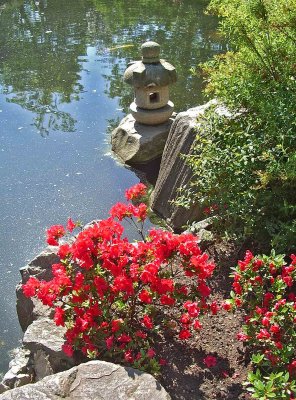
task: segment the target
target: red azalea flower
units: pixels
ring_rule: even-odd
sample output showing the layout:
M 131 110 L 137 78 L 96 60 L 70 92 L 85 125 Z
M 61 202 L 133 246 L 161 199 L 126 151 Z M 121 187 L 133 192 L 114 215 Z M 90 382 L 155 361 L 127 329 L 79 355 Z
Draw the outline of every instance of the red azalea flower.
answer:
M 109 288 L 109 286 L 105 279 L 101 277 L 97 276 L 96 275 L 93 282 L 98 294 L 100 298 L 102 298 L 104 297 L 106 293 Z
M 60 245 L 57 253 L 61 260 L 66 259 L 70 254 L 71 256 L 71 248 L 69 244 L 67 243 Z
M 275 324 L 271 326 L 270 329 L 271 332 L 277 334 L 280 332 L 280 327 L 276 324 Z
M 285 305 L 286 303 L 286 299 L 282 299 L 280 300 L 276 303 L 274 307 L 276 311 L 277 310 L 280 308 L 280 307 Z
M 268 307 L 268 306 L 270 302 L 274 297 L 274 295 L 272 293 L 268 292 L 264 294 L 263 303 L 264 307 Z
M 207 215 L 209 215 L 211 212 L 211 208 L 209 207 L 205 207 L 207 208 L 204 208 L 203 212 Z
M 270 325 L 270 319 L 269 318 L 265 316 L 265 317 L 262 318 L 262 325 L 267 327 L 268 326 Z
M 133 215 L 139 219 L 137 220 L 143 221 L 146 219 L 147 215 L 147 205 L 143 203 L 142 203 L 138 205 L 140 206 L 134 207 L 136 206 L 129 205 L 129 209 L 132 215 Z
M 200 308 L 198 306 L 196 302 L 186 301 L 183 306 L 187 310 L 189 315 L 192 317 L 196 317 L 198 316 L 200 312 Z
M 223 309 L 227 311 L 230 311 L 232 308 L 232 304 L 229 302 L 225 301 L 222 305 Z
M 235 282 L 232 284 L 232 288 L 233 287 L 236 294 L 241 295 L 242 293 L 242 289 L 241 285 L 237 282 Z
M 114 337 L 113 335 L 107 338 L 106 339 L 105 341 L 107 349 L 109 350 L 113 347 L 114 341 Z
M 131 187 L 125 191 L 125 198 L 128 200 L 133 200 L 143 196 L 146 195 L 147 191 L 147 187 L 143 183 L 139 183 Z
M 53 225 L 46 231 L 47 237 L 47 243 L 50 245 L 56 246 L 60 243 L 58 243 L 58 239 L 64 236 L 66 232 L 64 227 L 61 225 Z
M 120 342 L 123 343 L 128 343 L 132 341 L 132 340 L 131 336 L 127 335 L 129 334 L 123 333 L 116 339 Z
M 70 232 L 72 232 L 77 225 L 73 221 L 70 217 L 67 222 L 66 229 Z
M 182 340 L 185 340 L 191 337 L 191 334 L 189 330 L 185 329 L 183 330 L 181 330 L 179 334 L 179 338 Z
M 283 344 L 280 342 L 275 342 L 275 346 L 280 350 L 283 349 Z
M 261 268 L 264 264 L 265 263 L 261 260 L 257 259 L 258 260 L 254 260 L 253 265 L 252 271 L 253 270 L 255 272 Z
M 114 281 L 113 289 L 117 292 L 125 292 L 129 295 L 132 295 L 134 291 L 133 284 L 132 280 L 125 275 L 120 275 L 115 278 Z
M 156 354 L 156 352 L 151 348 L 149 348 L 147 352 L 148 359 L 149 358 L 153 358 Z
M 138 338 L 146 339 L 147 337 L 147 333 L 146 333 L 141 330 L 139 330 L 135 332 L 135 336 L 140 337 Z
M 216 301 L 215 301 L 211 303 L 210 308 L 213 315 L 216 315 L 219 310 L 219 307 Z
M 139 296 L 138 296 L 140 301 L 147 304 L 151 304 L 152 302 L 152 297 L 150 293 L 146 290 L 142 290 L 139 294 Z
M 131 217 L 132 214 L 130 210 L 128 205 L 121 203 L 116 203 L 110 210 L 109 212 L 112 218 L 116 218 L 120 221 L 121 221 L 126 217 Z
M 211 289 L 205 284 L 206 283 L 202 281 L 202 282 L 199 283 L 198 288 L 199 291 L 202 297 L 208 297 L 210 295 L 211 291 Z
M 190 314 L 182 314 L 180 318 L 180 321 L 181 323 L 187 325 L 185 324 L 189 324 L 191 323 L 191 319 L 189 315 Z
M 33 276 L 31 276 L 26 283 L 22 285 L 22 288 L 23 292 L 26 297 L 31 297 L 35 295 L 36 294 L 36 290 L 40 287 L 40 281 L 36 278 Z
M 143 319 L 142 320 L 143 325 L 147 328 L 150 329 L 154 328 L 153 327 L 153 323 L 152 320 L 148 315 L 144 315 Z
M 163 305 L 173 306 L 175 303 L 175 299 L 167 295 L 162 295 L 160 298 L 160 303 Z
M 296 377 L 296 360 L 294 360 L 288 365 L 288 369 L 290 377 Z
M 203 359 L 204 364 L 209 368 L 216 366 L 217 362 L 217 358 L 213 356 L 209 355 Z
M 257 339 L 267 340 L 268 339 L 271 337 L 270 333 L 265 329 L 260 329 L 259 333 L 256 336 Z
M 249 340 L 250 337 L 244 333 L 243 332 L 239 332 L 236 337 L 238 337 L 236 338 L 240 341 L 245 341 Z
M 54 318 L 54 322 L 55 322 L 57 326 L 64 326 L 64 319 L 65 311 L 60 307 L 56 307 L 55 310 Z
M 120 328 L 123 322 L 123 320 L 121 319 L 115 319 L 117 320 L 112 320 L 111 323 L 111 330 L 112 332 L 116 332 L 119 331 Z
M 196 330 L 200 330 L 202 327 L 202 325 L 199 320 L 196 319 L 193 324 L 193 328 Z
M 174 283 L 172 279 L 159 279 L 161 280 L 157 280 L 154 285 L 155 286 L 155 290 L 160 294 L 164 294 L 169 292 L 173 292 L 174 290 Z
M 73 355 L 73 347 L 69 344 L 63 344 L 62 347 L 63 352 L 69 357 L 72 357 Z
M 292 287 L 293 283 L 293 278 L 290 276 L 285 276 L 282 278 L 285 283 L 288 287 Z
M 124 360 L 129 363 L 132 363 L 134 360 L 134 356 L 133 358 L 132 352 L 131 350 L 127 350 L 124 354 Z

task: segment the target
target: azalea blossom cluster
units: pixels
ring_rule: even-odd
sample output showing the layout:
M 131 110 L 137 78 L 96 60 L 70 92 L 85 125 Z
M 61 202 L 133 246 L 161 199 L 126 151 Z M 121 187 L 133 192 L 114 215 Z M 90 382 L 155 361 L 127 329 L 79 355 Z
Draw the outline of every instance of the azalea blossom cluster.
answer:
M 147 205 L 137 202 L 137 206 L 131 203 L 118 203 L 110 209 L 110 217 L 88 226 L 77 234 L 71 241 L 60 243 L 61 238 L 68 232 L 72 232 L 77 225 L 70 219 L 66 228 L 60 225 L 53 226 L 47 232 L 47 243 L 58 246 L 59 263 L 52 265 L 53 280 L 47 282 L 31 277 L 23 287 L 23 291 L 26 296 L 35 296 L 48 306 L 54 308 L 54 320 L 57 325 L 66 327 L 64 350 L 70 357 L 75 350 L 80 350 L 89 358 L 104 358 L 133 365 L 138 368 L 155 371 L 163 361 L 158 359 L 153 344 L 156 334 L 166 329 L 175 332 L 180 340 L 186 340 L 202 327 L 200 318 L 204 312 L 217 313 L 217 304 L 207 301 L 211 291 L 207 281 L 211 277 L 215 267 L 206 254 L 201 251 L 196 236 L 186 233 L 178 235 L 159 229 L 151 229 L 146 237 L 141 233 L 142 240 L 131 243 L 123 235 L 124 230 L 119 221 L 126 219 L 141 227 L 147 216 Z M 138 199 L 146 193 L 146 187 L 141 183 L 125 191 L 127 201 Z
M 268 371 L 288 371 L 290 380 L 296 379 L 296 297 L 295 293 L 296 283 L 296 255 L 291 254 L 289 264 L 285 262 L 284 256 L 278 256 L 273 253 L 269 256 L 255 256 L 248 250 L 243 261 L 240 261 L 234 271 L 233 291 L 231 300 L 227 303 L 231 307 L 241 307 L 245 312 L 245 319 L 242 331 L 237 334 L 238 339 L 247 343 L 261 353 L 254 358 L 258 365 Z

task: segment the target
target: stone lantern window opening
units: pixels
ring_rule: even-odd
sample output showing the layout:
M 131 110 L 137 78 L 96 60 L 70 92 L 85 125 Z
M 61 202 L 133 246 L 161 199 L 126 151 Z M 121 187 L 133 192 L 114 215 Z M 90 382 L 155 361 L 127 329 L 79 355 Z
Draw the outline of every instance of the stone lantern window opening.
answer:
M 158 92 L 151 92 L 150 91 L 149 96 L 150 103 L 159 103 L 160 101 L 160 93 Z

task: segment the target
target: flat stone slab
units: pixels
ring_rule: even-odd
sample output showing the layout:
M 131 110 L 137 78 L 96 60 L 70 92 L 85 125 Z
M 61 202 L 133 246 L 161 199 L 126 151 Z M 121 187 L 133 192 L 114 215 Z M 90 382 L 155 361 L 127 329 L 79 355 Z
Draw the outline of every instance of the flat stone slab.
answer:
M 146 163 L 161 156 L 174 118 L 170 118 L 167 122 L 155 126 L 141 124 L 137 122 L 131 114 L 128 114 L 120 123 L 118 127 L 112 132 L 111 138 L 112 150 L 124 163 L 133 164 Z
M 22 387 L 10 390 L 0 395 L 0 400 L 59 400 L 62 398 L 70 400 L 171 400 L 171 397 L 154 377 L 146 373 L 141 372 L 132 368 L 125 368 L 121 366 L 102 361 L 91 361 L 89 362 L 59 373 L 49 376 L 34 384 L 29 384 Z

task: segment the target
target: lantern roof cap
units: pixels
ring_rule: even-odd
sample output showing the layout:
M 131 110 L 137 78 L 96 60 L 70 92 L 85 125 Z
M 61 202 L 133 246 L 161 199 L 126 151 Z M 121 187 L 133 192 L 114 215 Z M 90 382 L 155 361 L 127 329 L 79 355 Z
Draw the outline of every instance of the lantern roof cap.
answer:
M 151 41 L 147 41 L 141 46 L 142 58 L 142 62 L 145 63 L 150 63 L 159 62 L 160 60 L 160 46 L 158 43 Z
M 157 42 L 148 41 L 141 46 L 142 56 L 142 60 L 130 63 L 124 74 L 123 78 L 126 83 L 138 88 L 143 88 L 153 86 L 166 86 L 177 81 L 176 69 L 171 64 L 166 61 L 159 58 L 160 50 L 160 46 Z

